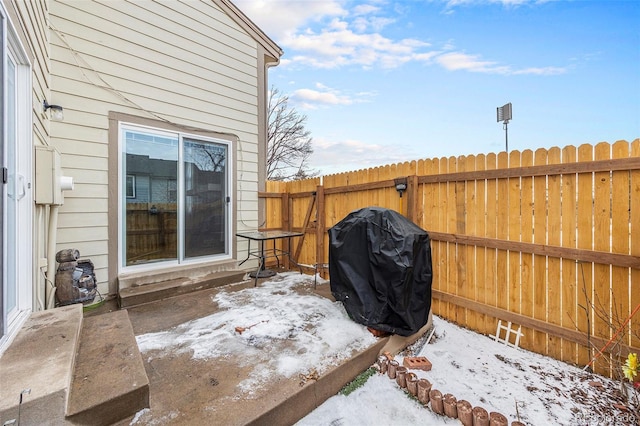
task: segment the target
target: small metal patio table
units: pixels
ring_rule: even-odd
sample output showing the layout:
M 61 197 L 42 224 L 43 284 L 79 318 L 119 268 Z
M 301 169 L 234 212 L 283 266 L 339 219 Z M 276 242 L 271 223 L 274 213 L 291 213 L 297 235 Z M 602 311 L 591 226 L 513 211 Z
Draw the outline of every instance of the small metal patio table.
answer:
M 290 256 L 290 251 L 276 248 L 276 240 L 285 238 L 289 240 L 289 247 L 291 238 L 305 235 L 301 232 L 281 231 L 254 231 L 252 232 L 244 232 L 236 233 L 236 236 L 247 239 L 248 243 L 247 256 L 239 265 L 240 266 L 252 257 L 259 258 L 259 264 L 258 269 L 254 272 L 250 273 L 250 277 L 255 278 L 254 285 L 256 287 L 258 278 L 270 277 L 276 274 L 273 270 L 265 269 L 265 262 L 267 258 L 276 258 L 278 267 L 280 267 L 280 257 L 288 256 L 289 261 L 300 267 Z M 257 250 L 251 250 L 251 241 L 256 241 L 260 244 Z M 265 242 L 270 240 L 273 241 L 273 248 L 265 248 Z

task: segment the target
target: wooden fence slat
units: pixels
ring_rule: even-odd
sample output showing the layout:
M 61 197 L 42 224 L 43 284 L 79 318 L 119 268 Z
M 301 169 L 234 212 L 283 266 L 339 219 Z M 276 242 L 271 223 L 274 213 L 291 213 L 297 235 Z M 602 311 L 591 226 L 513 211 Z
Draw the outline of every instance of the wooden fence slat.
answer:
M 507 240 L 521 242 L 521 219 L 522 209 L 521 177 L 511 177 L 507 179 L 508 185 L 508 222 L 505 226 L 508 234 Z M 520 253 L 516 251 L 509 251 L 507 257 L 507 262 L 508 270 L 507 277 L 508 281 L 507 290 L 507 295 L 508 309 L 513 312 L 521 313 L 521 296 L 520 292 L 521 288 L 521 264 Z M 521 167 L 521 153 L 516 150 L 509 152 L 509 167 Z
M 630 174 L 630 243 L 631 241 L 630 252 L 631 255 L 640 257 L 640 170 L 632 170 Z M 631 288 L 630 291 L 630 306 L 634 309 L 640 302 L 640 270 L 631 270 L 630 277 Z M 632 331 L 631 338 L 631 346 L 640 347 L 640 319 L 637 314 L 630 323 L 630 327 Z M 631 143 L 630 156 L 634 158 L 640 158 L 640 139 L 637 139 Z
M 610 251 L 611 207 L 611 172 L 596 172 L 594 179 L 594 249 L 601 251 Z M 610 322 L 611 314 L 611 291 L 610 274 L 611 270 L 610 265 L 594 264 L 594 284 L 592 300 L 594 308 L 593 316 L 594 326 L 594 335 L 610 338 L 611 326 Z M 607 143 L 600 143 L 595 146 L 595 160 L 605 160 L 610 158 L 611 146 Z M 608 375 L 610 366 L 608 358 L 600 356 L 594 366 L 597 373 Z
M 438 229 L 438 222 L 439 218 L 438 213 L 440 209 L 439 207 L 438 184 L 426 184 L 421 186 L 423 187 L 424 216 L 422 220 L 423 227 L 429 234 Z M 441 259 L 439 242 L 431 241 L 432 271 L 432 288 L 439 288 L 440 278 L 440 259 Z M 421 163 L 422 168 L 418 170 L 419 175 L 436 174 L 439 169 L 439 161 L 435 159 L 426 160 Z M 440 301 L 432 299 L 432 312 L 441 312 Z
M 497 228 L 497 239 L 508 240 L 509 200 L 509 190 L 508 181 L 505 177 L 497 180 L 497 220 L 496 224 Z M 497 255 L 496 269 L 497 273 L 497 307 L 504 309 L 508 309 L 508 253 L 504 250 L 498 250 Z M 498 154 L 498 167 L 501 169 L 508 167 L 508 156 L 506 152 L 502 152 Z
M 533 213 L 534 199 L 533 178 L 528 176 L 521 177 L 521 192 L 522 196 L 521 205 L 522 214 L 521 221 L 521 241 L 524 243 L 534 243 L 533 238 L 534 226 L 533 221 L 534 211 Z M 521 252 L 521 283 L 522 285 L 520 293 L 521 301 L 521 313 L 529 317 L 533 317 L 534 295 L 534 284 L 533 280 L 534 258 L 532 253 Z M 528 348 L 534 348 L 534 335 L 533 330 L 525 328 L 522 343 L 523 347 Z M 534 163 L 534 154 L 532 150 L 526 150 L 522 152 L 521 161 L 522 167 L 531 167 Z
M 547 176 L 536 176 L 534 179 L 534 242 L 538 244 L 546 244 L 547 228 Z M 534 294 L 533 317 L 539 320 L 546 321 L 547 317 L 547 307 L 546 300 L 548 292 L 547 285 L 547 273 L 546 256 L 534 255 L 534 271 L 533 275 L 534 289 Z M 547 352 L 547 342 L 546 335 L 536 331 L 534 335 L 533 349 Z M 544 149 L 537 149 L 534 155 L 534 164 L 538 166 L 547 165 L 548 152 Z
M 487 181 L 484 179 L 476 180 L 476 193 L 474 205 L 476 222 L 475 229 L 475 236 L 486 236 L 487 220 L 486 195 L 487 191 Z M 476 247 L 476 257 L 475 262 L 476 282 L 474 300 L 478 301 L 482 303 L 486 303 L 487 286 L 486 274 L 487 262 L 487 253 L 488 249 L 484 247 Z M 486 334 L 491 332 L 487 326 L 487 319 L 486 315 L 476 312 L 476 327 L 481 333 Z M 486 155 L 480 154 L 475 157 L 475 170 L 484 170 L 486 167 Z
M 564 284 L 560 272 L 560 258 L 549 256 L 547 258 L 548 301 L 547 310 L 548 310 L 547 321 L 553 324 L 560 325 L 563 307 L 561 295 Z M 552 245 L 559 246 L 561 242 L 561 175 L 551 175 L 548 179 L 548 205 L 547 228 L 547 244 Z M 547 340 L 548 342 L 549 354 L 556 359 L 561 359 L 562 355 L 562 345 L 561 340 L 554 336 L 549 335 Z M 561 151 L 557 148 L 551 148 L 548 153 L 547 164 L 559 164 L 561 160 Z
M 466 234 L 467 222 L 467 182 L 456 182 L 451 184 L 455 194 L 455 232 L 461 232 Z M 456 267 L 456 282 L 455 294 L 465 297 L 467 288 L 470 284 L 468 267 L 467 263 L 468 249 L 473 247 L 458 246 L 456 243 L 454 256 L 458 256 L 455 263 Z M 458 306 L 455 307 L 456 315 L 456 322 L 460 324 L 466 324 L 467 320 L 466 309 Z M 455 161 L 455 166 L 457 171 L 466 171 L 466 161 L 464 157 L 458 157 Z
M 485 262 L 486 262 L 485 273 L 486 291 L 485 298 L 485 304 L 492 306 L 497 306 L 498 289 L 497 260 L 497 249 L 486 249 Z M 486 188 L 486 215 L 487 213 L 485 237 L 497 239 L 497 218 L 498 214 L 497 179 L 487 179 Z M 497 168 L 497 155 L 492 153 L 487 155 L 486 160 L 486 170 L 492 170 Z M 485 318 L 485 329 L 490 330 L 495 330 L 496 326 L 496 322 L 494 318 L 487 316 Z
M 586 365 L 591 359 L 594 354 L 590 341 L 593 334 L 593 325 L 592 314 L 590 305 L 592 297 L 593 281 L 593 264 L 589 262 L 578 262 L 579 302 L 578 328 L 586 335 L 588 344 L 586 348 L 579 348 L 578 361 L 580 365 Z M 578 248 L 593 250 L 593 234 L 594 218 L 593 211 L 594 207 L 593 203 L 594 189 L 593 185 L 594 173 L 579 173 L 578 180 L 577 209 L 579 213 L 577 222 Z M 593 146 L 584 144 L 578 147 L 578 161 L 593 161 Z
M 571 329 L 576 329 L 578 312 L 579 290 L 577 283 L 577 262 L 572 259 L 562 258 L 562 281 L 563 285 L 562 294 L 563 305 L 561 323 L 564 328 Z M 576 208 L 577 186 L 576 174 L 562 174 L 562 203 L 561 208 L 562 226 L 562 239 L 561 243 L 563 247 L 576 248 L 576 224 L 577 212 Z M 577 363 L 577 346 L 575 342 L 563 340 L 562 345 L 562 360 L 572 363 Z M 569 146 L 562 150 L 562 161 L 568 163 L 575 162 L 577 158 L 577 151 L 575 147 Z
M 478 284 L 478 266 L 476 263 L 476 246 L 461 247 L 466 253 L 466 262 L 465 269 L 467 277 L 466 284 L 461 291 L 465 298 L 476 300 L 476 288 Z M 476 207 L 475 202 L 477 195 L 477 182 L 473 180 L 466 183 L 464 204 L 465 206 L 465 214 L 464 218 L 465 224 L 465 232 L 474 235 L 477 233 L 477 216 L 479 212 Z M 477 329 L 478 314 L 471 310 L 465 309 L 465 324 L 468 324 L 470 328 Z M 475 171 L 475 156 L 469 155 L 464 158 L 464 168 L 468 171 Z
M 611 221 L 611 251 L 618 253 L 629 253 L 630 248 L 629 241 L 630 203 L 631 197 L 630 188 L 629 171 L 612 171 L 611 217 L 616 219 Z M 617 266 L 611 266 L 611 319 L 615 328 L 620 327 L 631 313 L 633 308 L 630 304 L 629 289 L 632 284 L 629 280 L 629 268 Z M 627 158 L 629 154 L 629 144 L 625 141 L 618 141 L 612 147 L 612 158 Z M 630 328 L 626 328 L 621 338 L 622 343 L 629 345 L 631 332 Z
M 437 242 L 439 255 L 437 287 L 435 288 L 441 291 L 448 292 L 447 284 L 451 281 L 448 274 L 449 266 L 447 261 L 449 253 L 448 247 L 448 243 L 444 242 Z M 448 204 L 449 200 L 447 192 L 447 182 L 438 182 L 438 208 L 437 212 L 438 218 L 438 225 L 435 231 L 446 232 L 447 228 L 447 224 Z M 440 158 L 438 162 L 438 169 L 439 173 L 444 173 L 448 172 L 448 158 Z M 449 307 L 449 303 L 441 302 L 439 314 L 445 317 L 451 319 L 448 311 Z
M 457 257 L 457 246 L 455 243 L 447 244 L 447 279 L 446 286 L 448 294 L 457 294 L 458 290 L 457 284 L 458 282 L 458 268 L 459 260 Z M 456 190 L 456 182 L 449 182 L 445 184 L 446 188 L 447 206 L 445 220 L 447 232 L 455 232 L 457 225 L 457 210 L 458 210 Z M 448 317 L 459 324 L 459 315 L 462 310 L 454 304 L 448 304 Z M 457 158 L 453 157 L 449 157 L 447 161 L 447 171 L 457 171 Z
M 328 259 L 325 255 L 325 250 L 328 251 L 328 236 L 326 231 L 325 233 L 325 216 L 323 213 L 326 207 L 325 201 L 324 188 L 322 185 L 318 185 L 316 191 L 317 200 L 316 203 L 316 243 L 314 263 L 324 278 L 328 278 L 328 271 L 325 272 L 324 265 L 328 263 Z

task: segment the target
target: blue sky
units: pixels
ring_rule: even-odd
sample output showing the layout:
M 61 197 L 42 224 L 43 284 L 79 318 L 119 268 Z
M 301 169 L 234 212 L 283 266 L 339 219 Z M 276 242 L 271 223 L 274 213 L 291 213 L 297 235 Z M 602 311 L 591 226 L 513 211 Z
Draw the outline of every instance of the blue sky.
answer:
M 505 151 L 505 132 L 496 119 L 496 108 L 511 101 L 514 115 L 508 126 L 509 150 L 521 150 L 635 139 L 640 137 L 640 1 L 418 0 L 387 1 L 289 0 L 238 0 L 234 3 L 285 51 L 280 64 L 269 71 L 269 83 L 290 97 L 290 106 L 307 116 L 307 129 L 312 132 L 314 151 L 310 164 L 323 175 L 416 159 Z

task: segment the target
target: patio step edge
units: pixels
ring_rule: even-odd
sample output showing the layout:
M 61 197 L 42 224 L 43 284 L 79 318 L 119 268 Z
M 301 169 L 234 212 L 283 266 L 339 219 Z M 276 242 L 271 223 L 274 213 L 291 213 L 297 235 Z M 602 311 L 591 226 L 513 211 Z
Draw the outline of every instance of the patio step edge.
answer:
M 316 381 L 308 383 L 292 396 L 277 405 L 268 411 L 253 419 L 247 424 L 252 426 L 284 424 L 294 424 L 336 394 L 346 385 L 352 381 L 360 374 L 375 363 L 380 353 L 390 338 L 385 337 L 364 351 L 356 355 L 321 377 Z
M 246 273 L 245 271 L 233 270 L 235 271 L 222 271 L 216 272 L 200 277 L 183 277 L 155 283 L 123 288 L 119 289 L 119 303 L 121 308 L 127 308 L 153 302 L 175 296 L 200 290 L 218 287 L 239 282 L 244 280 Z
M 432 327 L 432 314 L 430 310 L 428 322 L 417 332 L 410 336 L 393 335 L 381 338 L 374 345 L 354 356 L 334 369 L 321 376 L 317 381 L 309 383 L 302 388 L 298 392 L 252 420 L 248 424 L 252 426 L 270 426 L 276 424 L 294 424 L 324 403 L 329 398 L 336 395 L 342 388 L 375 363 L 380 355 L 384 353 L 396 354 L 414 343 Z
M 143 409 L 149 407 L 149 382 L 128 315 L 126 309 L 100 315 L 88 317 L 84 319 L 66 410 L 66 419 L 70 422 L 76 424 L 109 425 L 130 416 Z
M 0 358 L 0 424 L 10 424 L 12 420 L 24 424 L 48 424 L 52 425 L 65 424 L 64 416 L 83 320 L 82 304 L 76 304 L 59 308 L 31 313 Z

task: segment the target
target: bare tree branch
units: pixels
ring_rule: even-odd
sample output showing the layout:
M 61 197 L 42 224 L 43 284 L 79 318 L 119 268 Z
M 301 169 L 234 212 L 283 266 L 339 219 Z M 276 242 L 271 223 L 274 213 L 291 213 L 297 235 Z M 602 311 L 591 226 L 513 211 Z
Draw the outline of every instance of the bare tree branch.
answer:
M 288 96 L 280 94 L 277 88 L 272 87 L 268 98 L 268 127 L 267 134 L 268 140 L 267 161 L 267 178 L 271 180 L 297 180 L 309 178 L 316 176 L 318 172 L 309 168 L 308 160 L 313 152 L 311 142 L 310 131 L 305 129 L 306 116 L 298 113 L 295 109 L 288 106 Z

